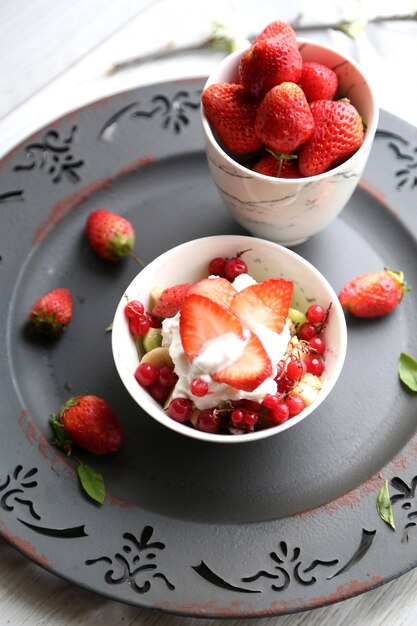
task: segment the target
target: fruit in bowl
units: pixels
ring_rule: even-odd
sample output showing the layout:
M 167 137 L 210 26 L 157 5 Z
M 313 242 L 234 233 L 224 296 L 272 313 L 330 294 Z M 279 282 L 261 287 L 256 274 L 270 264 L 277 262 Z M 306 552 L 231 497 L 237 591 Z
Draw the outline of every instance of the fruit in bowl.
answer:
M 253 235 L 272 240 L 287 246 L 295 246 L 319 232 L 333 220 L 347 204 L 358 183 L 368 158 L 378 124 L 378 110 L 370 80 L 356 63 L 331 48 L 291 35 L 283 22 L 276 22 L 269 25 L 249 48 L 233 52 L 216 67 L 209 77 L 203 90 L 201 112 L 209 168 L 222 200 L 239 223 Z
M 146 411 L 167 426 L 189 436 L 211 441 L 250 441 L 285 429 L 304 418 L 325 398 L 339 375 L 346 348 L 346 331 L 343 312 L 335 294 L 323 277 L 302 258 L 276 244 L 247 237 L 219 236 L 189 242 L 162 255 L 143 270 L 128 288 L 118 307 L 113 326 L 113 351 L 118 371 L 129 392 Z M 139 320 L 152 316 L 154 327 L 142 328 Z M 189 258 L 196 259 L 194 270 L 189 268 Z

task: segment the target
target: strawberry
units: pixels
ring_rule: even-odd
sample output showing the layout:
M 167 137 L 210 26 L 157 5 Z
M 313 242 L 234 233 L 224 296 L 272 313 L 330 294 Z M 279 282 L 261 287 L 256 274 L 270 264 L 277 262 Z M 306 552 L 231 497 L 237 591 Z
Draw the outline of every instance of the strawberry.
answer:
M 273 21 L 264 28 L 261 32 L 256 38 L 255 41 L 261 41 L 265 39 L 275 38 L 275 37 L 279 36 L 295 44 L 296 42 L 296 34 L 294 30 L 291 25 L 285 22 L 279 21 Z
M 167 288 L 162 292 L 153 308 L 152 313 L 155 316 L 165 318 L 170 318 L 175 316 L 181 308 L 185 298 L 191 286 L 188 282 L 187 283 L 179 284 Z
M 296 159 L 288 158 L 282 157 L 284 158 L 277 157 L 273 154 L 269 154 L 258 161 L 253 167 L 253 171 L 267 176 L 283 178 L 300 178 L 301 176 L 297 164 Z
M 72 299 L 70 291 L 65 288 L 57 288 L 40 297 L 33 305 L 30 312 L 29 319 L 33 329 L 38 334 L 53 337 L 59 336 L 72 319 Z
M 250 286 L 244 289 L 237 294 L 231 304 L 231 310 L 237 315 L 244 326 L 254 330 L 258 324 L 262 324 L 266 326 L 277 333 L 281 332 L 286 322 L 292 297 L 293 289 L 293 282 L 283 278 L 273 278 Z
M 182 344 L 189 361 L 193 361 L 200 351 L 205 342 L 227 333 L 233 333 L 243 340 L 243 330 L 241 322 L 231 311 L 206 297 L 198 294 L 192 294 L 187 296 L 182 307 L 180 317 L 180 335 Z
M 227 149 L 238 154 L 246 154 L 257 150 L 261 147 L 262 143 L 255 134 L 254 121 L 258 105 L 246 96 L 242 85 L 229 83 L 218 83 L 209 86 L 202 94 L 202 104 L 206 117 L 221 141 Z
M 367 318 L 371 318 L 384 315 L 392 311 L 400 302 L 405 292 L 409 291 L 402 272 L 390 270 L 386 267 L 384 270 L 371 272 L 352 278 L 341 290 L 339 294 L 339 299 L 344 310 L 349 312 L 356 317 Z
M 132 225 L 127 219 L 108 210 L 104 209 L 99 209 L 90 213 L 87 219 L 86 226 L 86 233 L 87 239 L 92 249 L 101 257 L 106 260 L 113 261 L 117 261 L 131 254 L 135 240 L 135 233 Z
M 122 442 L 122 431 L 121 426 L 117 418 L 106 401 L 94 395 L 83 395 L 76 397 L 70 398 L 61 408 L 58 414 L 51 416 L 51 423 L 58 436 L 56 443 L 71 454 L 72 442 L 94 454 L 100 455 L 117 450 Z M 63 427 L 65 436 L 62 432 Z
M 250 336 L 248 342 L 245 347 L 243 354 L 230 365 L 222 370 L 212 374 L 212 377 L 215 381 L 225 383 L 233 387 L 241 390 L 250 392 L 257 388 L 264 380 L 272 374 L 272 364 L 260 340 L 254 333 L 250 332 Z
M 305 62 L 302 66 L 302 71 L 301 76 L 298 82 L 300 86 L 303 90 L 306 97 L 309 102 L 317 100 L 327 99 L 332 100 L 336 93 L 338 85 L 337 75 L 329 68 L 318 62 Z
M 314 119 L 302 89 L 292 82 L 284 82 L 269 91 L 260 105 L 255 118 L 255 131 L 260 140 L 262 140 L 269 149 L 276 153 L 290 154 L 310 137 L 314 129 Z
M 302 65 L 302 58 L 296 46 L 291 42 L 281 37 L 270 39 L 266 38 L 255 42 L 242 56 L 239 67 L 239 78 L 246 94 L 255 100 L 261 100 L 271 88 L 284 82 L 290 82 L 297 83 L 301 75 Z
M 198 294 L 204 296 L 217 303 L 227 308 L 237 293 L 235 289 L 227 279 L 219 277 L 214 278 L 206 278 L 193 284 L 188 294 Z
M 361 117 L 353 105 L 345 100 L 334 101 L 328 100 L 318 100 L 310 104 L 311 111 L 314 119 L 314 131 L 308 140 L 300 147 L 299 156 L 299 168 L 302 176 L 313 176 L 324 172 L 338 165 L 354 154 L 363 143 L 364 135 L 364 129 Z

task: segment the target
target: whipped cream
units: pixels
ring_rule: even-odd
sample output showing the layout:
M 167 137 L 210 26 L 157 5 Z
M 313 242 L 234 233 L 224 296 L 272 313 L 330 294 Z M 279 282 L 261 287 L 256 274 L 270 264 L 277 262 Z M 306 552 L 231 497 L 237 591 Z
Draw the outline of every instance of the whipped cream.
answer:
M 250 392 L 237 389 L 225 383 L 215 382 L 210 375 L 231 365 L 235 360 L 241 356 L 249 337 L 249 331 L 244 328 L 244 340 L 232 333 L 227 333 L 206 342 L 193 362 L 189 362 L 182 345 L 180 334 L 180 312 L 175 317 L 165 319 L 162 324 L 162 346 L 168 348 L 175 367 L 175 371 L 179 378 L 173 392 L 173 397 L 181 397 L 190 398 L 199 410 L 214 407 L 223 401 L 232 400 L 248 399 L 261 402 L 267 394 L 277 394 L 277 385 L 274 379 L 277 373 L 277 364 L 284 355 L 291 337 L 289 328 L 286 324 L 280 334 L 276 333 L 263 325 L 257 325 L 252 331 L 258 336 L 272 363 L 272 374 L 259 385 L 254 391 Z M 208 385 L 208 393 L 202 397 L 197 397 L 190 393 L 190 382 L 197 377 L 206 381 Z M 233 281 L 233 285 L 237 291 L 257 283 L 252 277 L 246 274 L 242 274 Z

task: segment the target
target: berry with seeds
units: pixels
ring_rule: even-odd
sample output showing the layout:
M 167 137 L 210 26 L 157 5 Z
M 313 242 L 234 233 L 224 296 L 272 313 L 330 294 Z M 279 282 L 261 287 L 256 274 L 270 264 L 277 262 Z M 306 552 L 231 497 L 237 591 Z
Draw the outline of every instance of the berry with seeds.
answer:
M 401 301 L 404 293 L 410 290 L 405 281 L 403 272 L 387 269 L 372 272 L 358 276 L 350 280 L 342 289 L 339 294 L 339 299 L 344 310 L 349 311 L 352 315 L 363 318 L 371 318 L 381 316 L 390 313 Z
M 52 424 L 57 421 L 64 427 L 70 441 L 66 443 L 67 449 L 71 449 L 71 442 L 75 443 L 81 447 L 94 454 L 100 455 L 116 451 L 122 443 L 122 429 L 118 419 L 106 401 L 94 395 L 87 394 L 69 399 L 61 408 L 59 413 L 51 417 Z
M 29 319 L 32 328 L 36 334 L 52 338 L 58 337 L 71 321 L 73 307 L 71 294 L 69 290 L 65 288 L 57 288 L 40 297 L 33 305 L 30 312 Z
M 182 283 L 166 288 L 161 294 L 152 310 L 152 315 L 156 317 L 170 318 L 175 316 L 181 308 L 185 298 L 191 286 L 189 283 Z
M 294 30 L 291 25 L 285 22 L 279 21 L 273 21 L 264 28 L 261 32 L 256 38 L 256 41 L 260 41 L 264 39 L 268 39 L 276 37 L 282 37 L 296 45 L 296 34 Z
M 334 71 L 320 63 L 312 61 L 303 63 L 300 80 L 298 81 L 300 86 L 303 90 L 306 97 L 309 102 L 319 100 L 332 100 L 337 92 L 338 82 L 337 76 Z
M 223 306 L 229 306 L 236 295 L 236 290 L 226 278 L 218 277 L 214 278 L 208 278 L 198 281 L 192 285 L 188 293 L 190 294 L 199 294 Z
M 92 249 L 101 257 L 106 260 L 113 261 L 117 261 L 131 254 L 135 240 L 135 233 L 132 225 L 127 219 L 108 210 L 104 209 L 99 209 L 90 213 L 87 219 L 86 226 L 86 237 Z
M 281 332 L 286 322 L 293 292 L 293 282 L 282 278 L 273 278 L 250 286 L 237 293 L 231 304 L 231 309 L 239 318 L 246 327 L 254 330 L 258 324 L 262 324 L 277 333 Z
M 258 105 L 245 94 L 242 84 L 218 83 L 211 85 L 202 92 L 202 103 L 205 115 L 224 146 L 229 150 L 237 154 L 245 154 L 253 152 L 261 148 L 262 142 L 255 133 L 254 123 Z

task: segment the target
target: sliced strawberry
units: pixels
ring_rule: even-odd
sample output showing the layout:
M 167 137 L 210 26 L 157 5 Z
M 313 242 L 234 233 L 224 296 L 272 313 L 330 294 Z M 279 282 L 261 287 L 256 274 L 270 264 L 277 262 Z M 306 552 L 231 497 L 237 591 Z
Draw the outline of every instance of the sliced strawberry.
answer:
M 253 330 L 257 324 L 262 324 L 274 331 L 280 333 L 284 327 L 290 306 L 293 290 L 293 282 L 286 279 L 280 278 L 273 278 L 248 287 L 244 289 L 236 295 L 230 306 L 232 310 L 239 318 L 244 326 Z
M 235 388 L 245 391 L 250 392 L 257 388 L 264 380 L 272 374 L 272 364 L 259 338 L 254 333 L 250 332 L 250 337 L 248 342 L 242 355 L 229 366 L 211 375 L 215 381 L 225 383 Z
M 227 333 L 233 333 L 243 339 L 243 330 L 242 325 L 238 318 L 229 310 L 204 296 L 197 294 L 191 294 L 185 298 L 181 311 L 180 320 L 180 334 L 183 347 L 186 354 L 189 360 L 193 361 L 200 351 L 205 342 Z
M 224 278 L 216 277 L 218 278 L 207 278 L 199 281 L 193 284 L 190 289 L 189 294 L 195 293 L 204 296 L 217 303 L 223 306 L 228 307 L 236 295 L 238 293 L 228 280 Z
M 159 297 L 157 302 L 152 310 L 152 314 L 158 317 L 169 318 L 174 317 L 181 308 L 185 298 L 191 286 L 188 282 L 183 284 L 179 284 L 166 288 Z

